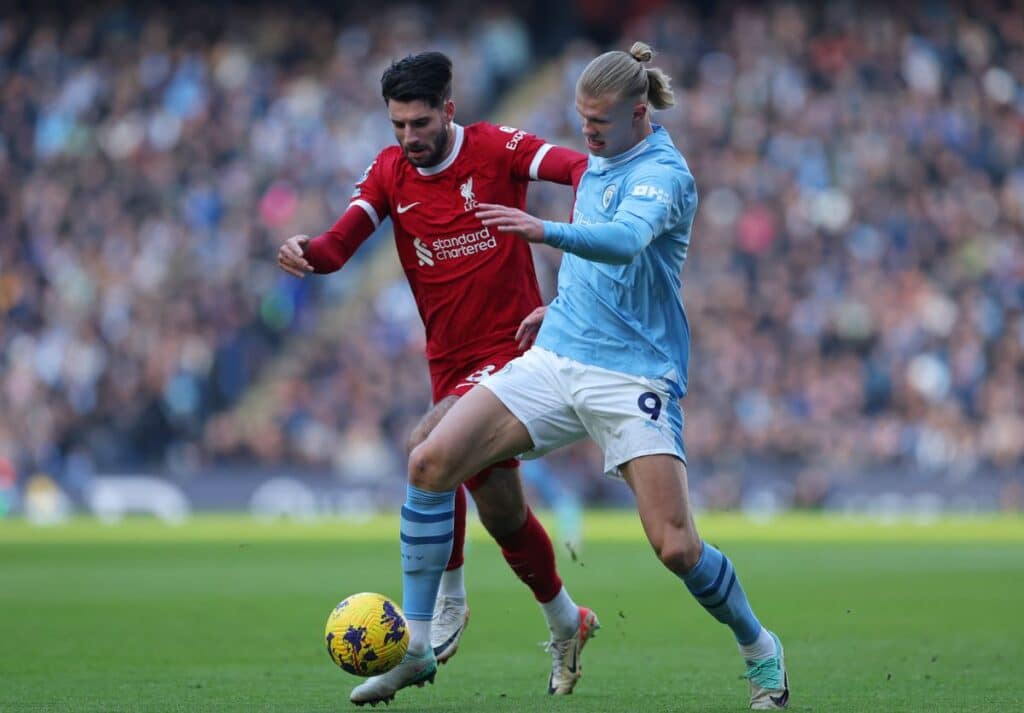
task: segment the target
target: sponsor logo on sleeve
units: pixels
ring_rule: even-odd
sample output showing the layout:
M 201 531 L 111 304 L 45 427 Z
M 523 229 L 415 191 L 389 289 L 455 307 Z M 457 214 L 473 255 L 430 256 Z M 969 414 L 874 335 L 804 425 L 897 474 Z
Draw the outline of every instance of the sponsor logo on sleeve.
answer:
M 671 203 L 671 197 L 669 192 L 657 186 L 646 184 L 638 184 L 631 190 L 631 195 L 635 197 L 648 198 L 667 204 Z
M 512 136 L 505 145 L 506 149 L 513 151 L 517 149 L 520 142 L 526 136 L 526 132 L 510 126 L 502 126 L 498 128 L 505 133 L 512 134 Z

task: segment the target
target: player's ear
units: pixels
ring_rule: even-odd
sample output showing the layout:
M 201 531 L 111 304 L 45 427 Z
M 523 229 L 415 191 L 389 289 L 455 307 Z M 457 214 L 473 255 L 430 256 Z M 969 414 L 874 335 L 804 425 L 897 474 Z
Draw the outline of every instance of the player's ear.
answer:
M 443 108 L 443 116 L 446 123 L 450 122 L 453 120 L 455 113 L 455 102 L 450 99 L 444 103 Z
M 632 115 L 633 122 L 642 121 L 649 111 L 646 102 L 641 102 L 634 105 Z

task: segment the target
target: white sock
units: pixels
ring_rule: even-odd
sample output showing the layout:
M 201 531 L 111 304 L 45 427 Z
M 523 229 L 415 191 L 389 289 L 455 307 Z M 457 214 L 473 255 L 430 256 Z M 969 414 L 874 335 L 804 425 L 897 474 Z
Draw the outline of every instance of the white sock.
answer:
M 440 582 L 439 595 L 462 599 L 466 599 L 466 593 L 464 581 L 464 566 L 457 567 L 459 568 L 444 571 Z
M 575 634 L 579 626 L 579 608 L 571 598 L 564 585 L 555 598 L 541 605 L 553 640 L 566 640 Z
M 765 659 L 775 656 L 776 652 L 775 640 L 763 625 L 757 639 L 749 645 L 739 645 L 739 649 L 744 659 L 749 661 Z
M 422 656 L 431 650 L 430 638 L 431 630 L 431 620 L 416 620 L 408 619 L 407 622 L 410 634 L 410 640 L 408 652 L 418 656 Z

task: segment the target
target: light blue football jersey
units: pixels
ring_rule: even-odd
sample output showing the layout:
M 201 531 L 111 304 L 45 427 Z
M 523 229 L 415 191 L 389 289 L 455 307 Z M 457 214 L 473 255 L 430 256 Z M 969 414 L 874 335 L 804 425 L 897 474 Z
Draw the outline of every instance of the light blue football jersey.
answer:
M 690 332 L 680 293 L 680 273 L 687 254 L 698 199 L 695 182 L 686 162 L 663 127 L 653 124 L 654 132 L 627 152 L 608 159 L 592 156 L 578 188 L 572 224 L 545 222 L 545 242 L 565 251 L 558 277 L 558 293 L 550 305 L 537 338 L 536 345 L 579 362 L 634 375 L 669 379 L 682 396 L 686 390 Z

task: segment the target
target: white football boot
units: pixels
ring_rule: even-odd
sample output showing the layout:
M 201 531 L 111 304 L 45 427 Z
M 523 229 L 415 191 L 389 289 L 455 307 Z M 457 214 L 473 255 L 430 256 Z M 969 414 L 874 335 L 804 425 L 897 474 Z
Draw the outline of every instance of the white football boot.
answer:
M 436 660 L 431 650 L 420 656 L 407 652 L 398 666 L 384 674 L 372 677 L 352 690 L 350 697 L 351 702 L 360 706 L 368 703 L 374 706 L 379 702 L 389 703 L 394 698 L 397 691 L 412 685 L 423 687 L 427 682 L 434 683 L 437 667 Z
M 790 694 L 788 682 L 788 675 L 785 665 L 783 648 L 780 639 L 772 632 L 771 634 L 776 646 L 776 655 L 765 659 L 747 661 L 747 671 L 743 676 L 749 680 L 750 696 L 750 708 L 757 710 L 772 710 L 783 709 L 788 705 Z
M 431 645 L 438 664 L 444 664 L 453 657 L 457 650 L 462 636 L 468 623 L 470 613 L 466 599 L 439 595 L 435 601 L 431 630 Z
M 545 648 L 552 654 L 552 671 L 549 679 L 548 693 L 554 695 L 567 695 L 572 693 L 576 683 L 583 673 L 580 658 L 583 647 L 595 634 L 596 630 L 600 628 L 600 623 L 594 612 L 587 607 L 579 607 L 579 625 L 575 634 L 567 639 L 549 641 Z

